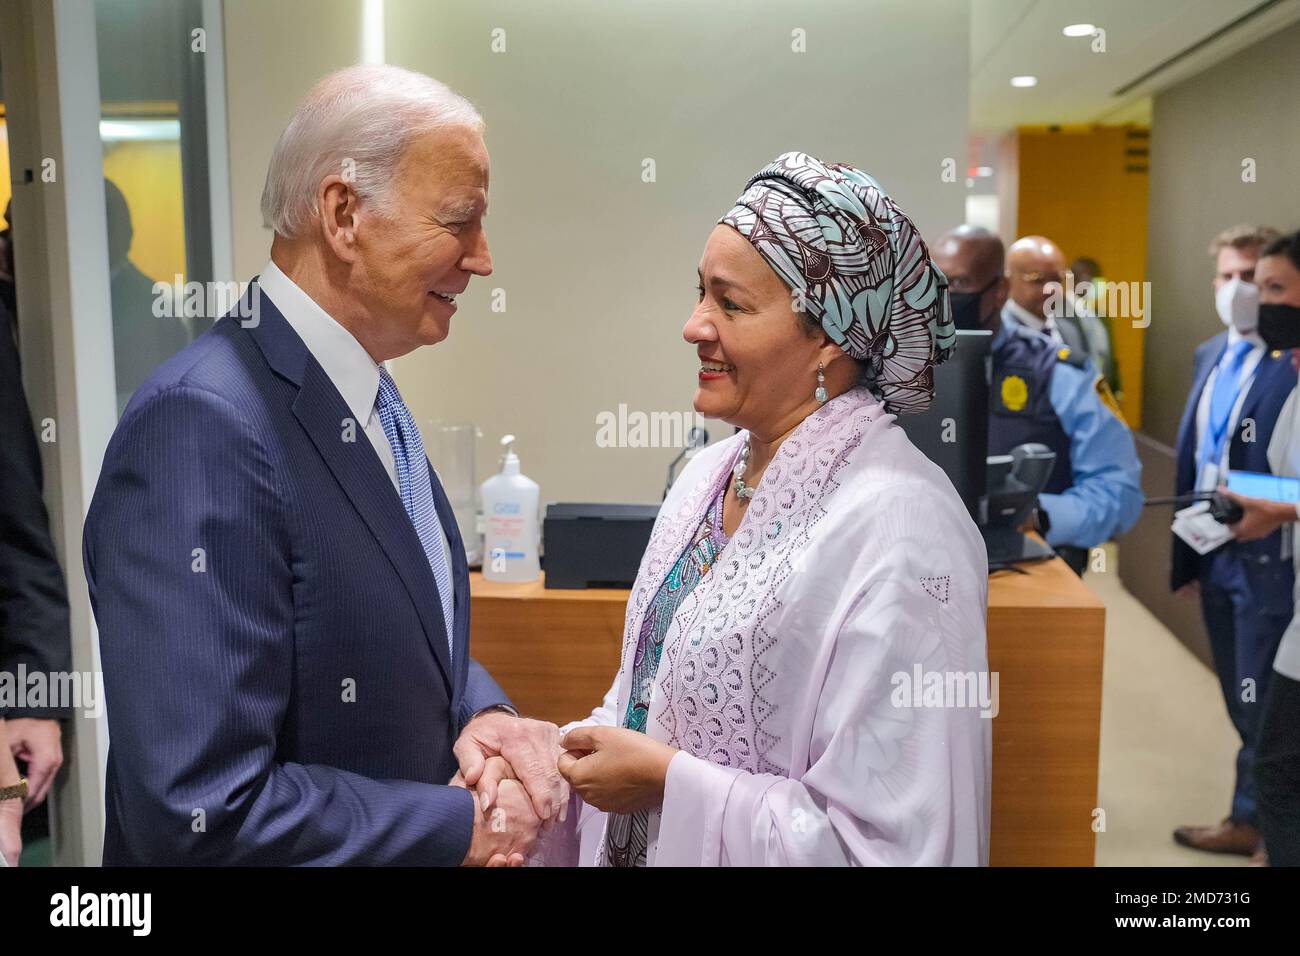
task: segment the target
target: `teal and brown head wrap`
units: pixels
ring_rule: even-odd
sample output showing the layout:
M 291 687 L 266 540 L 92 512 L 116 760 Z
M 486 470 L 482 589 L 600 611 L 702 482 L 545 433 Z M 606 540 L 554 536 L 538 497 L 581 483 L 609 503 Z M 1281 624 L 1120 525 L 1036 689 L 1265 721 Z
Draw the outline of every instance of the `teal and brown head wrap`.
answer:
M 948 300 L 947 280 L 933 262 L 916 227 L 873 178 L 852 166 L 825 163 L 805 153 L 787 151 L 751 178 L 735 206 L 718 221 L 734 228 L 751 243 L 796 296 L 797 304 L 822 326 L 833 341 L 867 368 L 866 382 L 894 414 L 924 412 L 933 396 L 933 367 L 951 354 L 956 338 Z

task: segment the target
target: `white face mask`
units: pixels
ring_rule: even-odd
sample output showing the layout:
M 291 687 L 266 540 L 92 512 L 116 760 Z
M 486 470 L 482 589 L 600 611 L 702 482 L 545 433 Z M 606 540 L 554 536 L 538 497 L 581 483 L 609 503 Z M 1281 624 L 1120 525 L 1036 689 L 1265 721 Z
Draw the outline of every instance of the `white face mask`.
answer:
M 1235 277 L 1219 288 L 1215 297 L 1216 309 L 1224 325 L 1235 328 L 1239 333 L 1247 334 L 1255 331 L 1258 323 L 1259 291 L 1257 286 Z

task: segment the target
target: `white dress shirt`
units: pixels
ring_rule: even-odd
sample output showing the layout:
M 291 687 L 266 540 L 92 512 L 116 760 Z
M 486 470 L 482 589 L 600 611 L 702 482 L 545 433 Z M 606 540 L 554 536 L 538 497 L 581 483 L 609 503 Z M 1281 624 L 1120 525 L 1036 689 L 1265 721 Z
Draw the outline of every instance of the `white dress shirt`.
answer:
M 400 498 L 400 489 L 392 450 L 375 407 L 379 384 L 380 368 L 354 336 L 335 320 L 273 263 L 268 261 L 257 280 L 261 290 L 284 317 L 325 372 L 369 440 Z M 453 567 L 447 535 L 439 519 L 437 526 L 446 565 L 449 570 Z
M 1226 483 L 1227 461 L 1231 435 L 1235 432 L 1240 412 L 1260 362 L 1266 350 L 1262 340 L 1254 332 L 1244 335 L 1231 326 L 1228 330 L 1227 346 L 1220 360 L 1207 378 L 1199 398 L 1196 415 L 1196 441 L 1194 462 L 1200 463 L 1207 431 L 1210 407 L 1215 383 L 1225 363 L 1238 343 L 1244 341 L 1250 342 L 1252 347 L 1243 360 L 1238 379 L 1238 394 L 1231 412 L 1220 455 L 1213 470 L 1196 476 L 1196 491 L 1213 490 L 1219 484 Z
M 1004 319 L 1010 317 L 1016 322 L 1034 331 L 1047 335 L 1059 344 L 1065 344 L 1059 331 L 1050 317 L 1046 319 L 1037 315 L 1022 307 L 1012 299 L 1008 298 L 1004 306 L 1002 315 Z

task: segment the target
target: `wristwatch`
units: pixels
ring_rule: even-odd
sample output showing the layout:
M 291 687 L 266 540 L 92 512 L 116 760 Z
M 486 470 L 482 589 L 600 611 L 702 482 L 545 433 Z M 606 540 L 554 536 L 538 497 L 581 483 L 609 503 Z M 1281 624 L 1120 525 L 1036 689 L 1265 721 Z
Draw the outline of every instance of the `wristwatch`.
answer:
M 26 778 L 22 778 L 17 784 L 0 788 L 0 802 L 11 800 L 24 800 L 28 795 L 28 782 Z
M 471 716 L 470 721 L 481 715 L 496 711 L 502 712 L 514 717 L 518 717 L 519 713 L 512 705 L 501 703 L 488 706 L 476 712 Z

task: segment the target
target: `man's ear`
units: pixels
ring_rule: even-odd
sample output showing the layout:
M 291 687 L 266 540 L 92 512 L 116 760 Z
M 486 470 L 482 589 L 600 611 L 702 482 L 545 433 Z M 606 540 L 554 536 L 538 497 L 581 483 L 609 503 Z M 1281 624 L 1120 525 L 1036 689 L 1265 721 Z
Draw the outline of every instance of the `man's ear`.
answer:
M 318 216 L 322 237 L 327 245 L 342 262 L 353 263 L 357 259 L 356 242 L 356 233 L 358 222 L 358 197 L 351 185 L 339 175 L 332 175 L 321 181 L 318 193 Z
M 999 279 L 994 288 L 995 300 L 999 313 L 1005 305 L 1009 296 L 1010 282 L 1008 277 L 1004 274 Z

